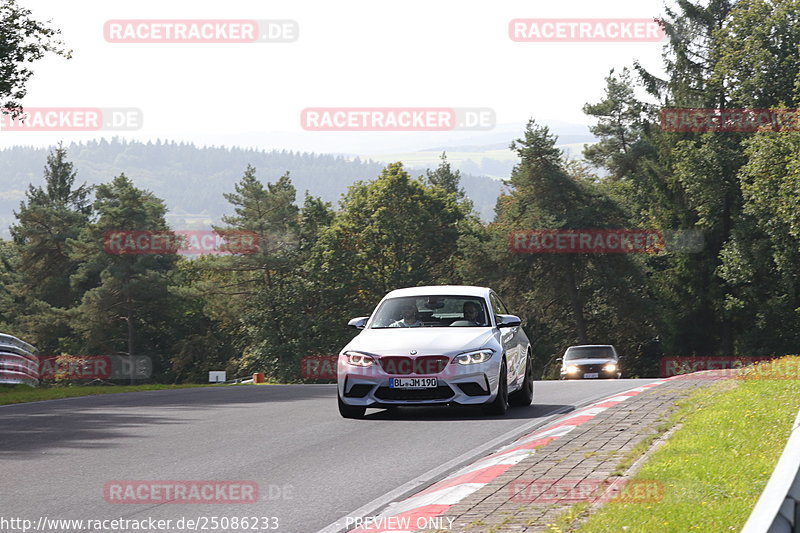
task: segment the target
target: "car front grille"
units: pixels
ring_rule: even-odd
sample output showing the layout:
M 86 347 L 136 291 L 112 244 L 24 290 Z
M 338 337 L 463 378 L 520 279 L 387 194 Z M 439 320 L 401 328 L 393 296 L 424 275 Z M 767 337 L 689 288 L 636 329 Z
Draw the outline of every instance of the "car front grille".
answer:
M 385 387 L 378 388 L 374 396 L 383 400 L 445 400 L 455 396 L 453 391 L 448 385 L 441 385 L 435 388 L 425 389 L 400 389 Z
M 445 369 L 450 360 L 448 356 L 434 355 L 429 356 L 422 356 L 414 358 L 403 356 L 386 356 L 380 357 L 379 361 L 381 366 L 386 373 L 392 375 L 434 375 L 440 373 Z

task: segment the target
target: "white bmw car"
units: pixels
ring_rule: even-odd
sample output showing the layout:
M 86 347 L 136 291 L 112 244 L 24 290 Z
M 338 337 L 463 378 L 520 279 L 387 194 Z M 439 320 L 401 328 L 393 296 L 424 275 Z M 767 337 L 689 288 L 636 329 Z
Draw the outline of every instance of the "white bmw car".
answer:
M 338 402 L 341 415 L 346 418 L 362 418 L 367 408 L 390 408 L 398 406 L 443 405 L 453 404 L 482 406 L 492 414 L 504 414 L 510 405 L 529 406 L 533 399 L 532 354 L 529 340 L 522 328 L 520 318 L 510 314 L 496 293 L 488 288 L 468 286 L 429 286 L 394 290 L 383 298 L 371 316 L 352 319 L 348 325 L 363 331 L 340 351 L 337 368 Z

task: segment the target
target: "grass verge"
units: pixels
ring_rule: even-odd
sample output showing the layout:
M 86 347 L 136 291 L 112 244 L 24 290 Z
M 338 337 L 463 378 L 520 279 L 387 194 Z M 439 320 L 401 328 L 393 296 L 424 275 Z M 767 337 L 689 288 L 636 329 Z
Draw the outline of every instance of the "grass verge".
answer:
M 790 379 L 739 379 L 722 381 L 700 389 L 678 403 L 679 408 L 673 420 L 680 420 L 681 426 L 653 454 L 633 478 L 649 483 L 658 482 L 663 489 L 663 497 L 658 501 L 608 502 L 577 529 L 582 533 L 625 531 L 629 533 L 648 532 L 739 531 L 746 521 L 768 480 L 784 448 L 800 403 L 800 376 L 782 376 Z M 792 357 L 796 364 L 800 358 Z
M 188 384 L 184 385 L 173 385 L 151 384 L 149 385 L 119 386 L 86 386 L 46 387 L 36 388 L 25 385 L 0 385 L 0 405 L 5 405 L 47 400 L 96 395 L 144 391 L 204 387 L 221 385 Z
M 570 531 L 570 527 L 573 522 L 589 509 L 590 505 L 588 502 L 580 502 L 573 505 L 556 517 L 553 523 L 546 524 L 547 529 L 543 530 L 547 533 L 562 533 Z

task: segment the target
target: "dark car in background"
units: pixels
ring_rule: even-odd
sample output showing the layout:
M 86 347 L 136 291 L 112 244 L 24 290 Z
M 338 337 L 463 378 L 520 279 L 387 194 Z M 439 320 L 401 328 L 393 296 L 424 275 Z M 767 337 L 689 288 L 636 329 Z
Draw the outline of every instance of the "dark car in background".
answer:
M 557 359 L 561 363 L 560 375 L 561 379 L 621 379 L 620 357 L 613 345 L 578 345 L 569 347 L 562 358 Z

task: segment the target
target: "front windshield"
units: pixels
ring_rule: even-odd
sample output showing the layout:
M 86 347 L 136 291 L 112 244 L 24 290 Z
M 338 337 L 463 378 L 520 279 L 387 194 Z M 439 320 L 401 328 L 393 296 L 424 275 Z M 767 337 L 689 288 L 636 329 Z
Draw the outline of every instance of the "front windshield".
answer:
M 489 325 L 487 309 L 484 301 L 481 297 L 465 296 L 448 296 L 433 295 L 429 296 L 403 297 L 385 300 L 376 311 L 370 327 L 372 329 L 415 327 L 481 327 Z
M 599 358 L 606 359 L 614 359 L 615 357 L 613 349 L 609 346 L 596 346 L 594 347 L 576 347 L 568 349 L 565 355 L 565 360 L 586 359 L 595 359 Z

